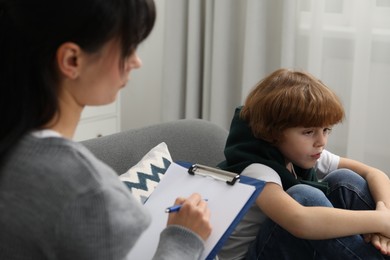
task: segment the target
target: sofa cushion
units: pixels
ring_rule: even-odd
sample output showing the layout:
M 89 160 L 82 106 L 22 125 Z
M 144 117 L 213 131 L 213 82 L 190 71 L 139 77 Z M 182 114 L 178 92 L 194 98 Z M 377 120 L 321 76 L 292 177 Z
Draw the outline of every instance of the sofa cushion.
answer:
M 165 142 L 162 142 L 150 150 L 137 164 L 132 167 L 127 171 L 119 176 L 120 180 L 122 180 L 127 186 L 135 197 L 137 199 L 142 203 L 144 203 L 160 181 L 172 161 L 171 155 Z

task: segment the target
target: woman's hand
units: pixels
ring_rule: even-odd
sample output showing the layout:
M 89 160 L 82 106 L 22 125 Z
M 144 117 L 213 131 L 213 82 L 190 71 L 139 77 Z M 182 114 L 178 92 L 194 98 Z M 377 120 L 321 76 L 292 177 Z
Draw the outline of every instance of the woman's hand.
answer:
M 201 198 L 200 194 L 194 193 L 186 199 L 182 198 L 177 198 L 174 205 L 183 205 L 178 212 L 169 213 L 168 221 L 168 225 L 179 225 L 187 228 L 191 230 L 200 236 L 204 241 L 209 237 L 211 233 L 210 216 L 210 211 L 205 200 Z

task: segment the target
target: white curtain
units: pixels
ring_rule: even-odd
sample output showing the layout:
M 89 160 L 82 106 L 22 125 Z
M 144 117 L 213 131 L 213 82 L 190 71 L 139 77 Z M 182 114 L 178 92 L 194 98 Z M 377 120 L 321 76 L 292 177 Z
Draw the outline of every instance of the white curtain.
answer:
M 234 107 L 241 104 L 248 91 L 267 71 L 266 66 L 270 53 L 265 46 L 272 43 L 269 35 L 273 33 L 267 28 L 267 8 L 275 6 L 275 1 L 265 1 L 251 0 L 247 1 L 225 0 L 171 0 L 166 1 L 165 12 L 166 25 L 165 30 L 164 55 L 165 64 L 163 70 L 162 98 L 163 102 L 162 108 L 164 121 L 190 117 L 203 118 L 210 120 L 225 127 L 229 126 Z
M 344 123 L 334 128 L 328 148 L 339 155 L 357 159 L 390 172 L 390 140 L 389 135 L 390 89 L 387 84 L 390 80 L 390 0 L 210 0 L 156 0 L 158 7 L 157 33 L 162 39 L 152 36 L 142 51 L 142 57 L 158 69 L 153 93 L 159 93 L 154 102 L 158 104 L 158 116 L 154 115 L 154 121 L 168 121 L 183 118 L 203 118 L 228 128 L 235 107 L 242 104 L 250 89 L 262 78 L 277 68 L 286 67 L 307 70 L 322 80 L 340 96 L 346 109 L 347 117 Z M 145 85 L 145 82 L 150 82 L 151 74 L 147 66 L 141 74 L 136 75 L 136 85 Z M 161 51 L 161 63 L 156 62 L 156 50 Z M 132 100 L 138 94 L 132 90 Z M 127 112 L 122 111 L 123 115 L 131 117 Z M 147 54 L 154 53 L 153 59 Z
M 290 51 L 295 53 L 293 66 L 307 70 L 320 78 L 340 96 L 344 104 L 347 116 L 344 123 L 336 127 L 328 145 L 329 149 L 341 155 L 359 160 L 382 169 L 390 175 L 390 139 L 387 134 L 390 120 L 389 119 L 390 104 L 386 101 L 390 94 L 388 83 L 390 79 L 390 0 L 369 0 L 308 0 L 304 1 L 296 1 L 295 16 L 295 29 L 283 35 L 294 35 L 295 49 Z

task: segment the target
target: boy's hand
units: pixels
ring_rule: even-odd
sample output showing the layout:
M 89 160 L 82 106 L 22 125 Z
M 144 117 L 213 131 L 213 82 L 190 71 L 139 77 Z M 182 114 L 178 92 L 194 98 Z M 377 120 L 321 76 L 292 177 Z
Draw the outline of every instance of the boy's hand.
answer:
M 384 255 L 390 255 L 390 239 L 380 234 L 366 234 L 365 236 L 364 234 L 364 239 L 367 243 L 369 242 Z
M 378 233 L 374 234 L 366 234 L 363 236 L 365 241 L 368 243 L 370 242 L 371 244 L 383 254 L 386 255 L 390 255 L 390 238 Z M 376 205 L 376 210 L 383 211 L 387 211 L 389 210 L 386 206 L 384 202 L 380 201 L 378 201 Z

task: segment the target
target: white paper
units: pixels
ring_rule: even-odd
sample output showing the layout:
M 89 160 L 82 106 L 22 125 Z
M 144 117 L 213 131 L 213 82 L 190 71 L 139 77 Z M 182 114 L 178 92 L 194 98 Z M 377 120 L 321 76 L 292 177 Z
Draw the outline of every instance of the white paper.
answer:
M 237 182 L 233 185 L 229 185 L 222 181 L 216 180 L 212 178 L 188 174 L 188 170 L 172 162 L 165 175 L 144 205 L 150 212 L 152 216 L 152 222 L 148 229 L 144 232 L 131 251 L 128 259 L 140 259 L 145 260 L 152 259 L 158 245 L 160 233 L 166 226 L 168 215 L 165 211 L 167 207 L 172 206 L 177 197 L 187 197 L 196 192 L 206 199 L 211 212 L 210 222 L 212 226 L 212 232 L 205 244 L 205 248 L 202 259 L 206 258 L 246 203 L 255 190 L 254 186 Z

